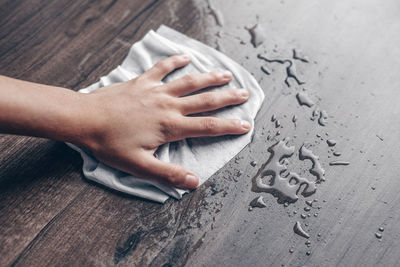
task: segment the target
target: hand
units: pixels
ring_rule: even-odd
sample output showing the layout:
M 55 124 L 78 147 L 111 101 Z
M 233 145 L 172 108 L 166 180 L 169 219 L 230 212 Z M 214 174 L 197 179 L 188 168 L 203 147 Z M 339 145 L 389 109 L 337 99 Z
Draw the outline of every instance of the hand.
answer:
M 248 122 L 235 119 L 224 119 L 212 117 L 190 117 L 186 115 L 214 110 L 231 105 L 240 104 L 248 100 L 249 94 L 247 90 L 241 89 L 234 89 L 215 92 L 208 92 L 187 96 L 188 94 L 207 87 L 227 84 L 232 78 L 232 74 L 228 71 L 220 73 L 206 73 L 186 76 L 171 82 L 164 84 L 160 82 L 167 74 L 178 68 L 185 66 L 190 62 L 190 57 L 183 55 L 176 55 L 159 62 L 149 70 L 140 76 L 127 82 L 110 85 L 83 96 L 84 102 L 87 108 L 86 113 L 91 115 L 87 118 L 90 135 L 84 137 L 83 144 L 90 149 L 95 157 L 100 161 L 110 166 L 134 175 L 156 178 L 160 181 L 179 188 L 192 189 L 196 188 L 198 184 L 198 179 L 195 174 L 178 165 L 162 162 L 155 157 L 154 153 L 161 144 L 190 137 L 217 136 L 231 134 L 243 134 L 249 131 L 251 126 Z

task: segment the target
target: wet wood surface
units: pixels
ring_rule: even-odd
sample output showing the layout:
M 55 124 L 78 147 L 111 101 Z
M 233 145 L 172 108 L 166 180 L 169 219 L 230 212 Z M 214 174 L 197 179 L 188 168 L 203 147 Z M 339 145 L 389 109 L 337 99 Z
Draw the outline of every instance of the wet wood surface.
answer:
M 174 1 L 86 0 L 78 1 L 2 0 L 0 4 L 0 74 L 31 81 L 61 86 L 75 90 L 88 86 L 116 67 L 126 55 L 131 44 L 140 39 L 149 30 L 164 24 L 219 49 L 251 71 L 260 83 L 266 95 L 266 100 L 256 119 L 256 130 L 252 143 L 203 185 L 179 201 L 171 199 L 162 205 L 115 192 L 87 181 L 81 173 L 81 160 L 78 154 L 62 143 L 36 138 L 2 135 L 0 139 L 0 265 L 31 266 L 146 266 L 282 266 L 396 266 L 400 265 L 399 186 L 400 158 L 399 153 L 400 83 L 398 62 L 400 57 L 400 6 L 395 0 L 347 1 L 287 1 Z M 290 144 L 296 147 L 296 154 L 289 159 L 289 169 L 309 178 L 310 162 L 298 160 L 298 149 L 305 143 L 318 156 L 325 171 L 325 182 L 318 184 L 316 193 L 308 197 L 300 196 L 296 202 L 287 206 L 278 203 L 273 194 L 252 192 L 252 179 L 270 156 L 267 148 L 286 137 L 291 138 Z M 270 59 L 290 60 L 296 67 L 296 77 L 305 84 L 299 85 L 292 79 L 285 85 L 286 65 L 262 60 L 258 53 Z M 260 28 L 265 41 L 257 47 L 252 46 L 248 29 L 257 24 Z M 327 111 L 327 126 L 322 126 L 310 118 L 315 107 Z M 315 103 L 313 107 L 300 106 L 295 96 L 304 89 Z M 308 247 L 304 238 L 294 233 L 293 227 L 298 220 L 310 237 Z M 249 210 L 249 203 L 257 196 L 263 196 L 267 207 Z M 334 139 L 338 142 L 332 149 L 342 155 L 336 158 L 326 139 Z M 333 160 L 350 161 L 349 166 L 329 166 Z M 305 62 L 293 58 L 293 48 L 309 60 Z M 305 201 L 316 199 L 310 211 L 304 211 Z M 276 116 L 282 127 L 276 128 L 271 121 L 272 114 Z M 296 126 L 292 121 L 293 114 L 297 116 Z

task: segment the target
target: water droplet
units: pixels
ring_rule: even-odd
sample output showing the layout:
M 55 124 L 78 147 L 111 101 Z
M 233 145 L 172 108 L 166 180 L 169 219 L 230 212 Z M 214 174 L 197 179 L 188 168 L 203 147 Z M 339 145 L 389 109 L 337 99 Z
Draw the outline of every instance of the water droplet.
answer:
M 325 180 L 324 177 L 325 171 L 322 167 L 319 161 L 319 157 L 315 155 L 312 151 L 306 148 L 303 144 L 299 152 L 299 158 L 302 160 L 309 159 L 312 163 L 312 168 L 308 170 L 312 175 L 316 176 L 317 180 L 317 183 Z
M 290 87 L 291 87 L 290 82 L 289 84 L 289 79 L 293 79 L 298 85 L 301 85 L 305 83 L 301 81 L 297 78 L 296 71 L 295 63 L 293 61 L 286 59 L 269 59 L 266 57 L 260 54 L 258 54 L 257 57 L 269 63 L 275 63 L 284 64 L 286 67 L 286 77 L 284 81 L 287 86 Z
M 275 123 L 275 128 L 277 128 L 281 125 L 279 120 L 276 120 Z
M 312 204 L 313 202 L 309 200 L 305 201 L 305 202 L 308 206 L 312 206 Z
M 337 156 L 341 156 L 341 153 L 337 151 L 336 151 L 332 153 L 334 154 L 332 155 Z
M 314 121 L 319 115 L 319 110 L 317 107 L 314 111 L 313 109 L 312 115 L 310 119 L 310 120 Z
M 326 111 L 325 110 L 321 110 L 323 111 L 320 111 L 320 116 L 318 120 L 318 123 L 322 126 L 326 126 L 327 121 L 326 123 L 326 121 L 328 117 L 328 115 Z
M 295 251 L 293 249 L 289 249 L 289 253 L 293 253 Z
M 300 92 L 296 94 L 296 99 L 297 97 L 298 102 L 301 106 L 304 105 L 308 107 L 312 107 L 314 104 L 314 103 L 308 95 L 308 94 L 304 92 Z
M 250 207 L 252 208 L 256 207 L 261 208 L 263 208 L 267 207 L 266 203 L 264 201 L 262 196 L 259 196 L 257 197 L 250 202 Z
M 318 217 L 318 213 L 316 213 L 315 212 L 314 217 Z
M 214 17 L 215 21 L 218 26 L 223 26 L 223 18 L 222 14 L 219 10 L 215 9 L 213 5 L 211 4 L 210 0 L 208 0 L 208 7 L 210 14 Z
M 301 85 L 305 83 L 305 82 L 300 81 L 297 76 L 296 71 L 296 67 L 294 62 L 290 60 L 284 60 L 290 64 L 286 66 L 286 74 L 287 76 L 284 82 L 288 87 L 292 87 L 291 86 L 289 82 L 289 78 L 293 79 L 298 85 Z
M 309 234 L 304 231 L 301 226 L 300 222 L 297 221 L 295 224 L 293 229 L 295 233 L 303 237 L 308 238 L 310 237 Z
M 276 119 L 276 117 L 274 113 L 271 118 L 271 122 L 274 122 Z
M 328 145 L 329 146 L 331 147 L 336 145 L 337 141 L 333 139 L 329 139 L 326 141 Z
M 301 214 L 301 218 L 304 219 L 306 218 L 306 215 L 305 214 Z
M 292 58 L 296 60 L 299 60 L 305 63 L 309 63 L 309 59 L 305 56 L 300 56 L 299 54 L 301 53 L 299 52 L 294 49 L 291 51 L 293 51 Z
M 295 147 L 293 146 L 288 147 L 286 141 L 280 141 L 267 149 L 271 153 L 266 165 L 264 164 L 258 171 L 256 175 L 252 180 L 252 192 L 264 192 L 271 193 L 278 197 L 278 202 L 283 203 L 288 202 L 293 202 L 297 201 L 299 192 L 304 196 L 308 196 L 316 192 L 316 186 L 314 182 L 311 182 L 307 179 L 299 176 L 297 173 L 289 172 L 288 176 L 282 176 L 287 168 L 280 160 L 284 158 L 290 158 L 294 153 Z M 269 182 L 267 183 L 263 182 L 263 177 L 270 177 Z M 296 183 L 292 184 L 290 183 L 294 180 Z
M 252 161 L 250 162 L 251 166 L 255 167 L 257 164 L 257 162 L 256 161 Z
M 381 226 L 379 229 L 380 232 L 383 232 L 384 230 L 383 226 L 382 228 Z
M 341 165 L 346 166 L 350 164 L 349 162 L 345 161 L 332 161 L 334 162 L 330 162 L 329 165 L 332 166 L 336 166 Z
M 263 43 L 266 39 L 266 37 L 263 28 L 257 24 L 250 28 L 245 28 L 249 31 L 251 38 L 251 42 L 254 47 L 257 47 Z
M 375 233 L 376 238 L 381 239 L 382 238 L 382 234 L 380 233 Z
M 262 66 L 261 65 L 261 69 L 266 75 L 270 75 L 271 73 L 271 71 L 266 68 L 268 67 Z
M 293 115 L 292 120 L 293 123 L 296 123 L 297 119 L 297 116 L 295 115 Z
M 309 252 L 308 250 L 306 253 L 307 256 L 310 256 L 311 254 L 310 250 Z

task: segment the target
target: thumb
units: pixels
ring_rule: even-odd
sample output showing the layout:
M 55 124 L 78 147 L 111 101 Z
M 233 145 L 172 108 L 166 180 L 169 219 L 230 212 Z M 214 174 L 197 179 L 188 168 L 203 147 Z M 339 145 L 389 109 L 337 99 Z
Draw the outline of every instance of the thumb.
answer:
M 158 180 L 169 185 L 183 189 L 194 189 L 199 185 L 199 180 L 197 176 L 191 172 L 187 171 L 186 169 L 181 166 L 175 164 L 169 163 L 164 162 L 156 158 L 152 155 L 147 153 L 142 153 L 145 154 L 141 156 L 139 161 L 140 171 L 141 173 Z

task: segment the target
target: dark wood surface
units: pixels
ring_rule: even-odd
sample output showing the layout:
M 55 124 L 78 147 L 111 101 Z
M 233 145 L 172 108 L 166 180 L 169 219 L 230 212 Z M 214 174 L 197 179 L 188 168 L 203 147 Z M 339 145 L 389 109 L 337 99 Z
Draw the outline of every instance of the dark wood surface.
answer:
M 88 86 L 116 67 L 126 55 L 131 44 L 138 40 L 149 30 L 165 24 L 221 50 L 251 71 L 260 83 L 266 95 L 266 100 L 257 117 L 254 141 L 205 184 L 179 201 L 171 199 L 162 205 L 118 193 L 92 183 L 82 177 L 80 156 L 62 143 L 36 138 L 1 135 L 0 143 L 0 265 L 33 266 L 71 265 L 76 266 L 223 266 L 400 266 L 399 190 L 400 186 L 399 104 L 400 6 L 396 0 L 312 1 L 284 0 L 280 1 L 211 1 L 211 7 L 206 1 L 142 1 L 120 0 L 44 1 L 2 0 L 0 4 L 0 74 L 31 81 L 60 86 L 76 90 Z M 300 195 L 299 201 L 286 207 L 270 194 L 252 192 L 252 179 L 260 167 L 269 157 L 268 147 L 284 137 L 290 137 L 297 153 L 290 160 L 289 169 L 309 177 L 310 162 L 298 160 L 298 147 L 307 142 L 326 171 L 325 182 L 319 184 L 314 195 L 306 198 Z M 300 87 L 290 80 L 290 88 L 285 84 L 286 66 L 278 63 L 268 63 L 258 58 L 258 53 L 272 59 L 290 59 L 296 66 L 298 78 L 306 83 Z M 252 46 L 247 28 L 259 24 L 265 37 L 264 43 L 256 48 Z M 300 107 L 294 95 L 304 87 L 316 104 L 313 108 Z M 325 128 L 310 119 L 314 107 L 326 110 L 329 116 Z M 298 220 L 310 235 L 311 247 L 305 246 L 306 239 L 294 233 L 292 228 Z M 268 207 L 248 210 L 250 201 L 262 195 Z M 273 114 L 281 121 L 280 135 L 268 140 L 268 135 L 275 135 L 277 131 L 270 119 Z M 326 143 L 328 137 L 337 140 L 336 150 L 343 154 L 336 158 Z M 308 64 L 292 58 L 292 48 L 308 56 Z M 329 166 L 334 159 L 349 160 L 350 166 Z M 310 212 L 304 212 L 305 200 L 317 199 Z M 379 226 L 384 228 L 381 239 L 376 238 Z M 267 76 L 261 69 L 262 65 L 272 73 Z M 298 119 L 296 127 L 291 120 L 296 113 Z M 310 213 L 311 217 L 301 218 L 302 213 Z M 254 167 L 249 163 L 254 160 L 258 163 Z

